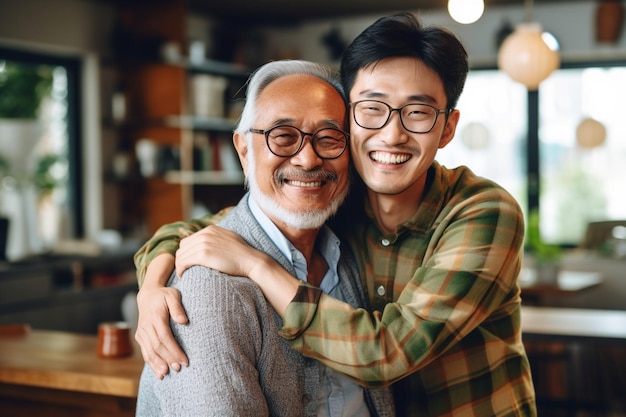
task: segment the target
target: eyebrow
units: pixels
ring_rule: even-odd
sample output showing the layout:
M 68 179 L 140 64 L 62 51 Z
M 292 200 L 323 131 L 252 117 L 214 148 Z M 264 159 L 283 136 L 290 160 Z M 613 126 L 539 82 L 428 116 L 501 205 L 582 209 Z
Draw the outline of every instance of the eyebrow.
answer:
M 332 119 L 324 119 L 316 123 L 316 126 L 321 126 L 316 128 L 316 130 L 321 128 L 328 127 L 332 127 L 341 130 L 343 123 L 338 122 Z M 275 120 L 271 123 L 271 127 L 274 127 L 282 125 L 291 125 L 296 124 L 297 120 L 293 118 L 281 118 Z
M 414 101 L 432 104 L 436 104 L 436 100 L 432 96 L 424 94 L 415 94 L 407 97 L 407 101 Z M 376 99 L 388 98 L 389 96 L 387 94 L 375 91 L 369 90 L 364 90 L 358 94 L 360 97 Z

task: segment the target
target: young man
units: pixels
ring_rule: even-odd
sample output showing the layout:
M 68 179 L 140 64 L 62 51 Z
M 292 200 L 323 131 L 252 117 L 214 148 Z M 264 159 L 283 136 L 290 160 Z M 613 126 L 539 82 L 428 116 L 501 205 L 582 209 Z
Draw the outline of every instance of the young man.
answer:
M 442 28 L 423 28 L 410 13 L 381 18 L 353 41 L 344 54 L 341 67 L 342 85 L 349 94 L 351 118 L 351 156 L 361 180 L 336 220 L 338 234 L 349 242 L 355 254 L 375 312 L 352 307 L 299 282 L 225 231 L 211 226 L 182 241 L 175 261 L 178 272 L 198 263 L 247 276 L 254 280 L 285 321 L 280 334 L 291 342 L 291 347 L 371 387 L 393 383 L 398 416 L 536 416 L 536 409 L 530 369 L 521 339 L 520 318 L 521 294 L 516 280 L 521 266 L 524 232 L 523 215 L 516 201 L 497 184 L 476 176 L 467 168 L 446 169 L 435 161 L 436 151 L 452 141 L 461 112 L 455 108 L 468 72 L 467 54 L 457 38 Z M 150 258 L 176 246 L 181 236 L 177 231 L 164 229 L 152 241 Z M 152 342 L 148 350 L 170 363 L 184 361 L 184 355 L 168 341 L 160 345 Z M 184 314 L 175 303 L 168 304 L 173 315 Z M 163 296 L 154 296 L 152 303 L 163 303 Z M 159 255 L 157 259 L 173 260 L 172 255 Z M 141 253 L 136 261 L 147 261 Z M 141 307 L 152 312 L 147 302 Z
M 246 104 L 233 138 L 251 192 L 219 223 L 292 274 L 357 307 L 367 305 L 354 260 L 342 254 L 338 239 L 324 223 L 339 207 L 347 194 L 349 157 L 346 152 L 348 137 L 343 130 L 347 112 L 343 96 L 326 67 L 302 61 L 277 61 L 261 67 L 250 80 Z M 197 266 L 187 270 L 180 281 L 174 273 L 168 284 L 179 291 L 189 318 L 189 325 L 172 324 L 173 333 L 190 358 L 188 367 L 159 380 L 147 364 L 142 375 L 137 404 L 137 415 L 141 417 L 164 416 L 337 416 L 342 415 L 393 416 L 392 394 L 383 390 L 366 390 L 346 377 L 290 349 L 288 342 L 279 336 L 280 320 L 254 282 L 242 277 L 229 277 L 217 271 Z

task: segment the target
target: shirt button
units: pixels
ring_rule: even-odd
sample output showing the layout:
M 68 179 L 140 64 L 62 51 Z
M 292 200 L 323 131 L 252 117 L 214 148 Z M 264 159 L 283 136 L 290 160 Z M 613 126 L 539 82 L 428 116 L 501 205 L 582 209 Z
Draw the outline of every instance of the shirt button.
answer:
M 390 245 L 390 241 L 389 240 L 384 238 L 384 239 L 381 240 L 381 244 L 384 246 L 388 246 Z
M 308 404 L 311 400 L 311 397 L 310 396 L 305 394 L 303 397 L 303 402 L 304 404 Z
M 377 294 L 382 297 L 383 296 L 385 295 L 385 289 L 383 285 L 380 285 L 377 289 Z

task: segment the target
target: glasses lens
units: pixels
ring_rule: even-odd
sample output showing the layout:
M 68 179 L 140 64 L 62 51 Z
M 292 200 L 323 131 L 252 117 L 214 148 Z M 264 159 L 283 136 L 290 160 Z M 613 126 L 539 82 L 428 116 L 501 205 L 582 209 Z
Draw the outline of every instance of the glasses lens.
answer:
M 347 143 L 347 139 L 345 134 L 339 130 L 328 128 L 330 129 L 322 129 L 316 132 L 313 138 L 312 142 L 315 150 L 320 157 L 323 158 L 329 159 L 338 157 L 345 150 Z
M 434 124 L 438 113 L 436 109 L 428 105 L 414 104 L 410 104 L 402 108 L 401 112 L 402 122 L 407 130 L 418 133 L 430 131 Z
M 373 129 L 381 128 L 388 120 L 390 109 L 385 103 L 376 101 L 360 101 L 355 104 L 354 109 L 354 117 L 357 124 L 364 128 Z
M 292 156 L 298 149 L 300 144 L 301 134 L 296 128 L 288 126 L 279 126 L 270 130 L 266 133 L 269 149 L 275 154 L 279 156 Z

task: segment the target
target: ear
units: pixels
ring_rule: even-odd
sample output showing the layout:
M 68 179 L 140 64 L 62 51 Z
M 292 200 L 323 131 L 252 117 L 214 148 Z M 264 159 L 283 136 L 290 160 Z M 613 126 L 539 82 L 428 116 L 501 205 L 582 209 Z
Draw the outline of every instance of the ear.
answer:
M 247 162 L 248 148 L 248 142 L 245 135 L 238 132 L 233 133 L 233 144 L 238 154 L 239 159 L 245 176 L 247 177 L 247 170 L 248 166 Z
M 447 118 L 446 124 L 442 135 L 440 139 L 438 148 L 441 149 L 448 145 L 451 142 L 455 135 L 456 129 L 460 116 L 460 110 L 455 109 L 450 112 Z

